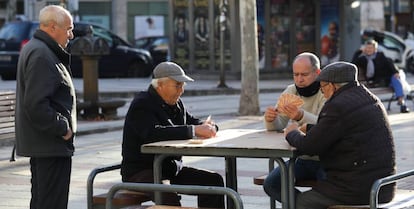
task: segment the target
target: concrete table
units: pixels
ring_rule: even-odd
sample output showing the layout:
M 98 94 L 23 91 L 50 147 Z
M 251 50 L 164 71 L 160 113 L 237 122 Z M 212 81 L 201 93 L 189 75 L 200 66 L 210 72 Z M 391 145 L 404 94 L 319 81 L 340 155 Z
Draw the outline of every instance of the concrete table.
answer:
M 226 129 L 218 132 L 216 137 L 210 139 L 204 140 L 202 144 L 193 144 L 188 140 L 174 140 L 151 143 L 142 145 L 141 152 L 149 154 L 155 154 L 154 165 L 154 179 L 155 183 L 161 183 L 161 176 L 162 170 L 161 166 L 163 159 L 169 156 L 179 155 L 186 156 L 216 156 L 225 158 L 226 174 L 226 185 L 237 192 L 237 170 L 236 157 L 251 158 L 274 158 L 280 167 L 282 182 L 282 202 L 283 208 L 295 208 L 294 191 L 294 163 L 286 164 L 282 158 L 290 158 L 290 162 L 295 162 L 296 156 L 295 149 L 288 144 L 282 133 L 270 132 L 264 130 L 248 129 Z M 155 199 L 156 203 L 160 203 L 160 194 L 155 193 Z

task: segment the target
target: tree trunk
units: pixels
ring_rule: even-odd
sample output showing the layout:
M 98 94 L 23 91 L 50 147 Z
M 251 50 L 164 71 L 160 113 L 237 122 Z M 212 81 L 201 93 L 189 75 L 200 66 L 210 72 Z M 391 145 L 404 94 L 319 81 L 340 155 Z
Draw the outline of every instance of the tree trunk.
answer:
M 241 90 L 239 110 L 240 115 L 260 115 L 259 96 L 258 79 L 259 75 L 258 70 L 258 54 L 257 31 L 256 8 L 256 0 L 240 0 L 240 10 L 241 44 Z

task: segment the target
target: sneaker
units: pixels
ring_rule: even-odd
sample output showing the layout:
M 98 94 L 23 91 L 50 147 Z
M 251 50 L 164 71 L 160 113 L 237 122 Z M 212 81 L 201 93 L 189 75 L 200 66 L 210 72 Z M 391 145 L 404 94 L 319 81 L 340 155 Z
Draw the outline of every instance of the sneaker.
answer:
M 409 107 L 408 109 L 406 105 L 401 105 L 400 110 L 401 113 L 409 113 L 410 112 Z

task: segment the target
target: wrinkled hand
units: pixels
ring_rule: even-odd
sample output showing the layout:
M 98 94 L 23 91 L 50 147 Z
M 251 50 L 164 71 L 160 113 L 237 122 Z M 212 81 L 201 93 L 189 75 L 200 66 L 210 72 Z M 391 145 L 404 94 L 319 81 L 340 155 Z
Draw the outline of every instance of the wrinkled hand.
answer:
M 210 138 L 216 136 L 216 129 L 215 125 L 207 124 L 206 122 L 200 125 L 196 125 L 195 128 L 195 135 L 199 138 L 205 139 Z
M 399 73 L 395 73 L 393 76 L 397 79 L 400 79 L 400 77 Z
M 298 107 L 294 105 L 290 104 L 280 107 L 278 107 L 278 111 L 281 112 L 282 112 L 287 115 L 290 119 L 299 121 L 298 120 L 302 119 L 303 114 L 302 110 Z
M 278 112 L 274 107 L 270 106 L 268 107 L 267 108 L 265 112 L 264 117 L 264 118 L 266 122 L 271 122 L 275 120 L 278 115 Z
M 289 125 L 285 128 L 284 132 L 284 136 L 286 137 L 288 133 L 294 130 L 299 130 L 299 125 L 297 123 L 293 123 Z
M 72 128 L 68 128 L 67 132 L 65 136 L 63 136 L 63 139 L 66 141 L 70 139 L 72 137 L 73 133 L 71 129 Z
M 305 123 L 306 124 L 302 124 L 299 128 L 299 130 L 303 132 L 304 133 L 308 132 L 307 131 L 307 124 Z

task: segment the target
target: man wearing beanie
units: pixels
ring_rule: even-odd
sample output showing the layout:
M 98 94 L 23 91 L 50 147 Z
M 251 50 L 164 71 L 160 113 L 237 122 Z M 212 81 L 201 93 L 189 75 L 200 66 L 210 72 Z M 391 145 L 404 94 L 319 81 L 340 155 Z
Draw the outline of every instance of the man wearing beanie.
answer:
M 205 121 L 196 118 L 188 112 L 180 98 L 183 92 L 186 82 L 190 82 L 194 80 L 186 75 L 181 67 L 175 63 L 171 62 L 162 62 L 156 66 L 153 72 L 153 79 L 147 91 L 143 91 L 137 94 L 132 102 L 126 115 L 123 133 L 121 173 L 123 182 L 153 183 L 153 168 L 154 154 L 142 154 L 140 150 L 142 144 L 160 141 L 197 138 L 202 139 L 206 139 L 214 137 L 218 128 L 210 118 Z M 167 180 L 172 184 L 212 186 L 224 186 L 224 182 L 222 176 L 215 172 L 184 166 L 182 160 L 181 155 L 164 159 L 162 166 L 162 180 Z M 205 208 L 224 208 L 224 195 L 198 195 L 198 206 Z M 174 193 L 162 193 L 162 204 L 167 205 L 180 206 L 180 197 Z
M 321 72 L 318 78 L 321 90 L 327 100 L 319 115 L 317 123 L 307 128 L 306 133 L 300 131 L 298 124 L 293 123 L 285 129 L 285 137 L 291 146 L 296 147 L 299 155 L 318 155 L 327 176 L 325 180 L 321 180 L 310 190 L 296 195 L 296 209 L 324 209 L 331 205 L 348 205 L 369 204 L 370 189 L 374 181 L 383 177 L 395 174 L 395 154 L 393 138 L 386 111 L 380 100 L 365 87 L 359 84 L 357 80 L 357 67 L 353 64 L 346 62 L 336 62 L 326 66 Z M 389 202 L 393 198 L 395 190 L 395 184 L 390 184 L 381 188 L 379 195 L 379 202 Z

